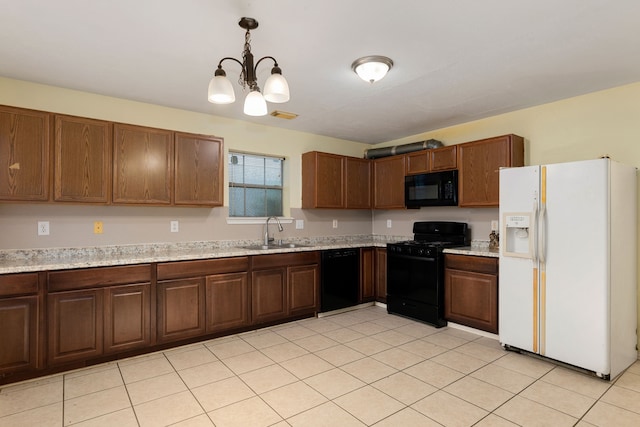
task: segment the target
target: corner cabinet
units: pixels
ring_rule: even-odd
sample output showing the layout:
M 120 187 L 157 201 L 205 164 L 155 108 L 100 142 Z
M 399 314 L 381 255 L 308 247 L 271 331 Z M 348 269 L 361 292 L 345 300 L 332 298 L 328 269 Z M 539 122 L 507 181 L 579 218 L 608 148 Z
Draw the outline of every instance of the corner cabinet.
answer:
M 47 201 L 49 197 L 49 162 L 50 114 L 45 112 L 0 106 L 0 171 L 0 200 L 29 202 L 36 201 Z
M 445 254 L 445 318 L 450 321 L 493 333 L 498 333 L 498 258 L 465 255 Z
M 405 173 L 405 155 L 396 155 L 394 156 L 380 158 L 373 160 L 373 173 L 374 185 L 373 183 L 374 205 L 375 209 L 405 209 L 404 191 Z
M 499 205 L 499 168 L 504 167 L 515 167 L 524 165 L 524 139 L 516 135 L 506 135 L 462 144 L 458 144 L 459 192 L 459 207 L 495 207 Z
M 251 316 L 253 324 L 267 323 L 281 320 L 290 317 L 297 317 L 316 314 L 319 304 L 320 252 L 306 252 L 252 256 L 251 293 Z

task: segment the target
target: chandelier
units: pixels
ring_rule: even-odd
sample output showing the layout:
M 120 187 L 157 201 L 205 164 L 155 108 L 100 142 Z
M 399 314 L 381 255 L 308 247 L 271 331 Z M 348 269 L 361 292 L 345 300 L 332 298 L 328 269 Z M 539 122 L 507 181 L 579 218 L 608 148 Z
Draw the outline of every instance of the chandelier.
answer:
M 227 104 L 235 102 L 235 94 L 231 83 L 222 67 L 222 63 L 227 60 L 236 61 L 242 68 L 238 82 L 245 90 L 248 86 L 249 90 L 244 103 L 244 113 L 251 116 L 262 116 L 267 114 L 267 108 L 266 101 L 277 103 L 283 103 L 289 101 L 290 97 L 288 84 L 276 60 L 270 56 L 261 57 L 254 65 L 254 58 L 251 49 L 250 30 L 258 28 L 258 23 L 254 18 L 243 17 L 239 22 L 239 26 L 246 30 L 244 48 L 241 61 L 232 57 L 224 57 L 220 61 L 208 88 L 208 101 L 217 104 Z M 262 94 L 256 80 L 257 67 L 264 59 L 270 59 L 274 62 L 271 74 L 265 82 Z

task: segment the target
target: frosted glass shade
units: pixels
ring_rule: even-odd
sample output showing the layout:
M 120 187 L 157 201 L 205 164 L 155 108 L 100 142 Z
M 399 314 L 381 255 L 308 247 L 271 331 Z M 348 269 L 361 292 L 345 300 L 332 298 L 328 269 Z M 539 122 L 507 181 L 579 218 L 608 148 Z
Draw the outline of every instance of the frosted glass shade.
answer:
M 244 113 L 251 116 L 262 116 L 267 114 L 267 107 L 265 99 L 259 91 L 256 90 L 249 92 L 245 99 L 244 106 Z
M 289 89 L 288 84 L 286 80 L 282 75 L 278 73 L 272 73 L 268 78 L 265 83 L 263 91 L 264 95 L 264 100 L 275 103 L 283 103 L 289 101 L 290 97 Z
M 217 104 L 227 104 L 235 102 L 235 94 L 231 82 L 224 76 L 214 76 L 211 80 L 209 84 L 208 91 L 208 98 L 209 102 Z
M 382 56 L 368 56 L 360 58 L 353 62 L 352 67 L 353 71 L 362 79 L 368 82 L 373 83 L 383 78 L 391 68 L 393 65 L 393 61 L 389 58 Z

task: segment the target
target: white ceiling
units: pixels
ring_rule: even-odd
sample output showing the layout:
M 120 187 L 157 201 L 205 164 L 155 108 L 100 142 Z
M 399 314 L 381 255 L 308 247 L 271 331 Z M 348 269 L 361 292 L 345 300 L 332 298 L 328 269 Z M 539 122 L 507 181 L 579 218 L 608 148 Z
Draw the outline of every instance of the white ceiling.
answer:
M 321 0 L 107 0 L 0 0 L 0 76 L 25 80 L 243 120 L 263 124 L 373 144 L 640 80 L 640 0 L 449 0 Z M 237 64 L 225 61 L 225 71 L 236 87 L 236 104 L 215 106 L 206 100 L 207 85 L 221 57 L 232 56 L 241 59 L 245 31 L 237 25 L 242 15 L 257 19 L 260 27 L 252 32 L 252 52 L 256 58 L 275 56 L 290 86 L 291 100 L 285 104 L 269 104 L 269 111 L 276 109 L 300 114 L 294 121 L 270 117 L 251 118 L 242 114 L 242 88 L 235 84 L 240 70 Z M 349 68 L 355 58 L 374 54 L 389 56 L 396 63 L 386 78 L 372 85 L 360 80 Z M 258 68 L 258 83 L 262 85 L 272 68 L 267 60 Z

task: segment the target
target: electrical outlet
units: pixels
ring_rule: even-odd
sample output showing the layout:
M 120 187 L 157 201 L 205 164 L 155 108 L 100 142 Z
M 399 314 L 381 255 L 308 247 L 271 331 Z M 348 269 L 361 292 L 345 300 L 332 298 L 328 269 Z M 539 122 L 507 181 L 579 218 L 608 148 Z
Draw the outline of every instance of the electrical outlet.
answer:
M 498 232 L 499 230 L 499 221 L 497 220 L 492 220 L 491 223 L 491 231 L 495 231 Z
M 39 221 L 38 224 L 38 235 L 40 236 L 49 235 L 50 233 L 50 225 L 49 221 Z
M 295 223 L 295 228 L 298 229 L 304 229 L 304 220 L 296 220 Z
M 103 222 L 101 221 L 94 221 L 94 234 L 103 234 Z
M 179 221 L 175 220 L 174 220 L 170 222 L 170 231 L 174 233 L 179 232 Z
M 332 223 L 332 227 L 335 229 L 336 228 L 338 228 L 338 220 L 336 219 L 334 219 Z
M 393 220 L 389 219 L 386 222 L 386 227 L 388 228 L 392 228 L 392 221 Z

